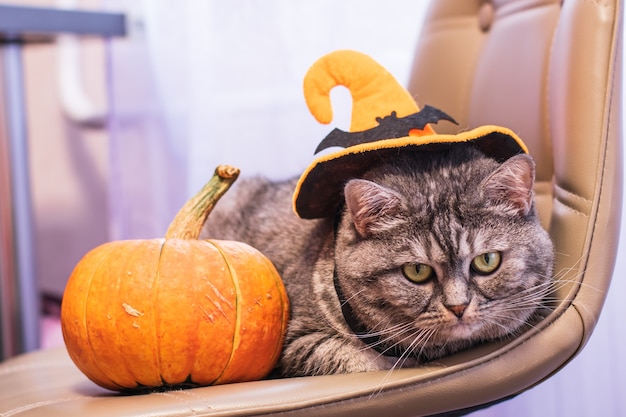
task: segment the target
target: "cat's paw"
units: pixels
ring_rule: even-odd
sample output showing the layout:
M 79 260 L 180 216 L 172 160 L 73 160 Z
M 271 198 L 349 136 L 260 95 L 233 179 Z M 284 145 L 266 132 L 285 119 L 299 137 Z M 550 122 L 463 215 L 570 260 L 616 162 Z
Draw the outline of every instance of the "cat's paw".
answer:
M 283 376 L 306 376 L 364 372 L 385 369 L 385 364 L 380 363 L 379 356 L 371 353 L 369 349 L 358 346 L 352 341 L 341 337 L 335 337 L 319 333 L 314 333 L 299 338 L 287 345 L 280 360 L 279 365 Z

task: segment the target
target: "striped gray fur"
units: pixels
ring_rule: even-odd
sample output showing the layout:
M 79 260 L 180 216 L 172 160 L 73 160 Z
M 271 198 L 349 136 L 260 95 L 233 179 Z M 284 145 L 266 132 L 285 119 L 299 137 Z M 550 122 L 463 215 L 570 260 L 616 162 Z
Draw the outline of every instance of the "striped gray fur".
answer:
M 554 251 L 550 238 L 539 222 L 533 200 L 534 163 L 528 155 L 518 155 L 500 164 L 467 145 L 457 145 L 446 151 L 426 153 L 406 153 L 372 167 L 362 178 L 349 180 L 344 187 L 344 204 L 339 213 L 337 228 L 334 218 L 302 220 L 293 213 L 291 201 L 296 179 L 274 183 L 258 178 L 241 180 L 220 202 L 205 227 L 204 236 L 242 241 L 256 247 L 272 260 L 284 280 L 291 303 L 291 318 L 278 370 L 282 375 L 289 376 L 368 371 L 418 365 L 485 341 L 509 337 L 525 329 L 545 303 L 551 291 Z M 407 277 L 417 270 L 433 272 L 424 282 L 415 282 Z M 496 268 L 485 273 L 475 267 L 486 259 L 490 267 L 498 260 Z

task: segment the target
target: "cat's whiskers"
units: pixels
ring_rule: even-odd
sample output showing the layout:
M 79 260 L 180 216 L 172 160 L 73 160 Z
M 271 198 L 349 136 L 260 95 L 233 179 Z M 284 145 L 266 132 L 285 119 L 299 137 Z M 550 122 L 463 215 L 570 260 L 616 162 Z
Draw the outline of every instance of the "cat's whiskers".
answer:
M 342 308 L 351 301 L 365 291 L 365 288 L 362 288 L 360 289 L 352 294 L 352 295 L 344 300 L 340 300 L 340 305 Z
M 400 357 L 392 369 L 397 368 L 399 363 L 404 363 L 411 357 L 417 359 L 423 355 L 423 351 L 429 344 L 430 339 L 442 329 L 438 326 L 432 326 L 416 328 L 412 322 L 407 322 L 400 325 L 385 328 L 379 331 L 370 333 L 370 335 L 374 335 L 380 338 L 376 345 L 385 347 L 381 355 L 394 349 L 398 348 L 401 352 Z M 419 346 L 419 351 L 415 350 Z
M 572 280 L 557 280 L 550 282 L 545 282 L 515 293 L 513 296 L 497 301 L 496 304 L 504 306 L 506 311 L 519 311 L 519 309 L 540 307 L 549 308 L 553 302 L 558 302 L 563 300 L 554 295 L 559 290 L 569 285 L 574 284 L 585 286 L 591 289 L 595 288 L 586 284 L 577 282 Z
M 398 344 L 408 339 L 412 339 L 407 348 L 403 350 L 400 356 L 389 369 L 385 374 L 379 387 L 370 395 L 370 399 L 375 397 L 384 389 L 394 370 L 403 368 L 406 362 L 411 358 L 418 359 L 423 353 L 424 348 L 428 345 L 428 341 L 441 329 L 433 326 L 425 329 L 413 329 L 413 332 L 402 339 Z M 408 323 L 405 330 L 409 330 L 413 327 Z M 416 352 L 416 346 L 420 346 L 419 352 Z
M 561 303 L 564 299 L 554 296 L 556 292 L 570 285 L 578 285 L 589 289 L 593 291 L 602 292 L 602 291 L 588 284 L 572 279 L 565 279 L 556 277 L 554 281 L 547 282 L 527 289 L 518 293 L 514 296 L 496 303 L 492 303 L 489 307 L 490 313 L 484 315 L 483 320 L 490 325 L 499 327 L 503 329 L 505 334 L 503 337 L 512 338 L 529 329 L 542 330 L 538 325 L 543 319 L 538 319 L 535 321 L 521 319 L 518 313 L 521 311 L 531 309 L 536 310 L 545 309 L 552 311 L 555 303 Z M 503 321 L 509 323 L 517 323 L 517 325 L 511 325 L 510 328 L 502 324 Z M 556 275 L 566 276 L 570 271 L 566 271 Z M 584 304 L 580 304 L 579 308 L 585 308 Z
M 400 335 L 412 329 L 411 323 L 398 323 L 392 326 L 388 327 L 384 324 L 378 323 L 381 325 L 380 330 L 371 330 L 364 334 L 359 335 L 359 339 L 376 339 L 376 343 L 371 343 L 361 349 L 364 350 L 371 348 L 385 348 L 384 352 L 394 348 L 398 343 L 393 341 Z M 389 342 L 393 342 L 393 343 L 392 347 L 388 347 Z
M 412 352 L 415 357 L 419 359 L 426 356 L 425 351 L 426 347 L 431 339 L 441 331 L 441 327 L 436 326 L 432 326 L 425 329 L 421 329 L 417 337 L 415 337 L 413 341 L 410 345 L 410 350 L 406 350 Z M 421 342 L 421 346 L 419 346 L 419 350 L 416 351 L 417 344 Z
M 565 278 L 576 270 L 580 270 L 581 264 L 584 258 L 580 258 L 571 265 L 562 268 L 554 274 L 553 278 L 555 283 L 563 283 L 564 285 L 571 284 L 583 286 L 590 289 L 597 291 L 603 291 L 599 289 L 592 286 L 581 281 L 582 276 L 587 272 L 593 269 L 594 264 L 591 260 L 584 270 L 580 271 L 569 278 Z M 558 254 L 565 255 L 560 253 L 556 252 Z

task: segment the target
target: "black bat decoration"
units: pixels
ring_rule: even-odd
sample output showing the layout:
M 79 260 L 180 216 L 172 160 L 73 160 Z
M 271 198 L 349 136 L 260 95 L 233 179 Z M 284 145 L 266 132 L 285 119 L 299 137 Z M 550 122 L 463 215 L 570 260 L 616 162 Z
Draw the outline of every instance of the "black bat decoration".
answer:
M 417 113 L 398 119 L 396 112 L 392 111 L 390 115 L 383 117 L 377 117 L 378 126 L 361 132 L 346 132 L 336 128 L 331 131 L 320 143 L 314 152 L 316 154 L 325 149 L 336 146 L 345 148 L 359 144 L 372 142 L 380 140 L 408 136 L 410 130 L 415 129 L 423 129 L 429 123 L 436 123 L 442 120 L 446 120 L 458 125 L 455 120 L 444 112 L 432 106 L 426 105 Z

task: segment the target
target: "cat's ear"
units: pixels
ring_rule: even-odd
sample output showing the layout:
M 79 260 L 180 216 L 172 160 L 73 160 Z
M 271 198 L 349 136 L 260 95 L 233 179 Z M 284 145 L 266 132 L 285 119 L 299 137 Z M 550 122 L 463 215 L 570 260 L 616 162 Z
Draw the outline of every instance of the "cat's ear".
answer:
M 399 219 L 396 215 L 402 210 L 402 200 L 399 194 L 392 190 L 367 180 L 357 179 L 353 179 L 348 182 L 344 189 L 344 193 L 347 210 L 357 231 L 362 237 L 366 237 L 374 233 L 388 230 L 396 225 Z
M 529 214 L 533 206 L 533 189 L 535 178 L 535 164 L 532 158 L 524 153 L 510 158 L 506 161 L 488 177 L 483 181 L 482 188 L 485 197 L 497 204 L 503 206 L 517 214 L 524 216 Z

